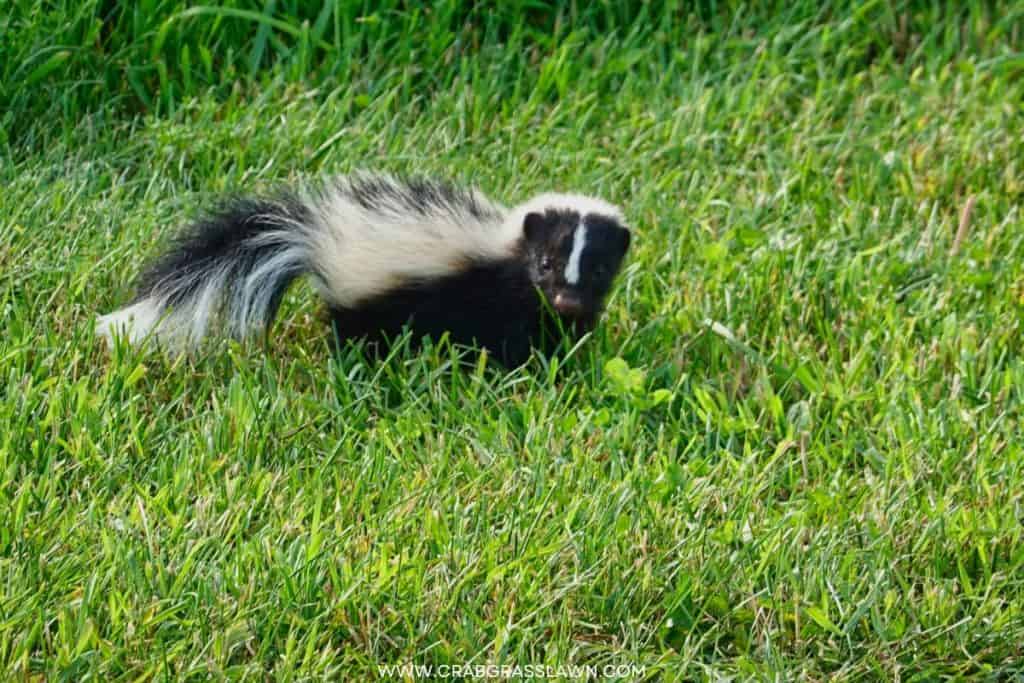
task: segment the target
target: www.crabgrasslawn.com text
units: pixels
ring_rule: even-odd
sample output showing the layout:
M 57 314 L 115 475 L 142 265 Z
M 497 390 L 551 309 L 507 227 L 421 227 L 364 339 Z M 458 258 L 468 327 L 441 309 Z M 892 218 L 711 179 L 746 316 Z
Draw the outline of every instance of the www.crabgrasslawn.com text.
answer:
M 513 680 L 536 679 L 563 679 L 578 680 L 623 679 L 631 680 L 644 678 L 646 667 L 630 664 L 579 665 L 518 664 L 444 664 L 434 665 L 407 663 L 378 665 L 378 675 L 382 678 L 421 679 L 509 679 Z

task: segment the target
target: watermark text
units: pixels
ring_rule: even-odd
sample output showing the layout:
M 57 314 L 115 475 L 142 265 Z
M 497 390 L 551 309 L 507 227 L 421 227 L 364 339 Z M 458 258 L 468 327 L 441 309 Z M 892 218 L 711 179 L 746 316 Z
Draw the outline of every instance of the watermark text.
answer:
M 630 664 L 568 665 L 530 664 L 429 664 L 399 663 L 401 664 L 378 665 L 378 676 L 382 678 L 423 679 L 502 679 L 511 680 L 544 679 L 594 680 L 605 679 L 622 679 L 631 680 L 645 678 L 645 666 Z

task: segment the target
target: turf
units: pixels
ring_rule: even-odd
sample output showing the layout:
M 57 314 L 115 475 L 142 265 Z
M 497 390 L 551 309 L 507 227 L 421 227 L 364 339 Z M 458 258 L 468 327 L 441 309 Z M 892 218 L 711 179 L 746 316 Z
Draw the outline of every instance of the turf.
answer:
M 229 2 L 215 7 L 154 0 L 124 9 L 117 3 L 12 1 L 0 21 L 0 668 L 7 677 L 54 680 L 376 678 L 382 664 L 632 665 L 626 679 L 1005 680 L 1024 675 L 1024 358 L 1024 224 L 1024 7 L 1014 2 L 699 4 L 508 2 L 496 14 L 445 1 L 426 12 L 402 3 Z M 268 343 L 212 343 L 194 356 L 174 358 L 99 343 L 91 333 L 94 317 L 125 302 L 144 260 L 216 196 L 357 168 L 443 174 L 513 203 L 548 188 L 586 191 L 623 205 L 636 231 L 631 257 L 597 333 L 567 359 L 536 359 L 513 373 L 461 365 L 445 344 L 371 364 L 349 349 L 336 356 L 311 289 L 294 288 Z

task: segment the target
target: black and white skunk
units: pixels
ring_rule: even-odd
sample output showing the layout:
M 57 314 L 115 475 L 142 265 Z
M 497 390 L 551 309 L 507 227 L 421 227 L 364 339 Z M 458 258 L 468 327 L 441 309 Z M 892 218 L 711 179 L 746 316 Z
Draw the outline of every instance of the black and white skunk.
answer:
M 629 246 L 631 237 L 619 209 L 603 201 L 579 195 L 544 194 L 510 210 L 475 191 L 440 181 L 359 175 L 329 181 L 316 188 L 265 199 L 236 199 L 193 225 L 166 254 L 142 272 L 133 304 L 100 318 L 96 332 L 108 339 L 122 331 L 133 344 L 151 337 L 175 350 L 197 345 L 216 318 L 237 338 L 269 327 L 287 287 L 300 275 L 308 274 L 327 305 L 339 340 L 364 339 L 374 348 L 398 337 L 407 326 L 415 341 L 448 333 L 452 343 L 484 347 L 507 368 L 525 363 L 534 347 L 549 353 L 566 334 L 576 337 L 592 329 Z

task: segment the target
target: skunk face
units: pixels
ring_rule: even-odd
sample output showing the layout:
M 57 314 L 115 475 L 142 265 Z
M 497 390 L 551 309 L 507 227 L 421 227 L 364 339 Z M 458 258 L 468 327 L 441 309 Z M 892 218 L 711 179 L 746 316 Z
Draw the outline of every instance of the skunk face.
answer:
M 527 248 L 528 266 L 531 280 L 543 293 L 552 310 L 575 330 L 581 333 L 591 329 L 600 313 L 615 276 L 619 270 L 631 240 L 630 231 L 622 225 L 617 217 L 594 212 L 582 213 L 571 209 L 549 208 L 542 212 L 530 212 L 525 216 L 523 228 Z

